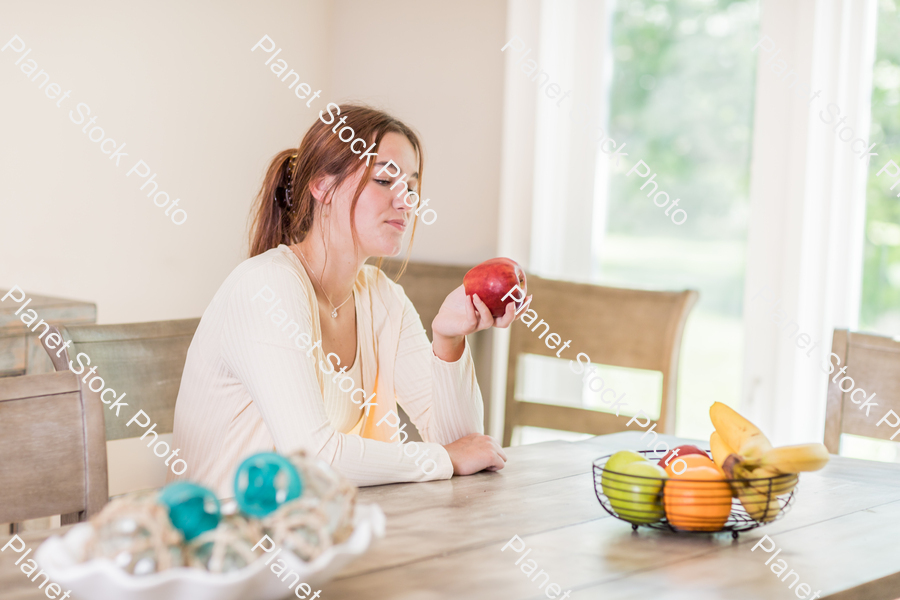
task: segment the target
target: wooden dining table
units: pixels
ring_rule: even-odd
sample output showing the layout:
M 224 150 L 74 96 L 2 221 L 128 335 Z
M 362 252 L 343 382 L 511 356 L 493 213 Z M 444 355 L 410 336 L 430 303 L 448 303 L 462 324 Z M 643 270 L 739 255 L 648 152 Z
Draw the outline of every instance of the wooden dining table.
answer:
M 622 449 L 645 450 L 639 432 L 623 432 L 576 442 L 554 441 L 505 449 L 509 460 L 502 471 L 427 483 L 396 484 L 359 489 L 359 502 L 380 504 L 387 518 L 385 537 L 322 588 L 321 600 L 364 599 L 430 600 L 449 599 L 536 600 L 554 595 L 571 599 L 748 600 L 797 598 L 800 582 L 809 585 L 808 597 L 848 600 L 893 600 L 900 597 L 900 464 L 872 462 L 835 456 L 820 472 L 802 474 L 793 505 L 782 519 L 740 534 L 687 534 L 632 527 L 606 513 L 595 496 L 592 461 Z M 45 596 L 0 554 L 0 599 L 36 600 Z M 775 552 L 768 541 L 752 550 L 767 535 L 787 565 L 800 576 L 784 583 L 765 563 Z M 22 534 L 31 547 L 63 529 Z M 670 446 L 701 442 L 660 435 Z M 547 576 L 534 571 L 530 578 L 523 569 L 532 560 Z

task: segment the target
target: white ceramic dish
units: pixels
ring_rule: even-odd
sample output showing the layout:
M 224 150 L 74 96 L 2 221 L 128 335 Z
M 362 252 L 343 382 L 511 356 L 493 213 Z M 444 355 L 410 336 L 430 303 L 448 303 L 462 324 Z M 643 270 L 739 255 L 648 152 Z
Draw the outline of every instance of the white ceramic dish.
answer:
M 202 570 L 182 567 L 142 576 L 135 576 L 125 572 L 106 559 L 79 563 L 77 558 L 84 543 L 84 529 L 89 524 L 78 524 L 62 537 L 54 536 L 46 540 L 35 553 L 35 559 L 52 580 L 81 600 L 240 600 L 251 598 L 258 600 L 275 600 L 296 595 L 288 586 L 294 579 L 284 582 L 265 564 L 266 557 L 238 571 L 225 574 L 215 574 Z M 310 563 L 306 563 L 284 549 L 276 558 L 285 560 L 289 569 L 300 575 L 300 582 L 309 584 L 314 592 L 322 588 L 322 596 L 327 596 L 327 589 L 323 586 L 344 567 L 367 551 L 373 541 L 384 536 L 385 516 L 378 505 L 357 505 L 354 515 L 354 532 L 344 543 L 331 547 Z

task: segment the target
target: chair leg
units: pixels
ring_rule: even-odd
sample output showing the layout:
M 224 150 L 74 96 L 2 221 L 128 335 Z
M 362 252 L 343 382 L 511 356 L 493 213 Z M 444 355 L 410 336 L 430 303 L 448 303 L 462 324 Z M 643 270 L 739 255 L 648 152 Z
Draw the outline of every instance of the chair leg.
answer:
M 514 431 L 516 427 L 517 405 L 517 401 L 513 398 L 507 398 L 505 403 L 503 423 L 503 432 L 502 447 L 510 447 L 512 443 Z
M 71 513 L 60 516 L 61 526 L 69 525 L 78 523 L 83 521 L 85 516 L 85 511 L 80 511 L 82 512 Z
M 510 447 L 511 443 L 514 426 L 508 419 L 504 424 L 504 430 L 502 443 L 502 447 Z

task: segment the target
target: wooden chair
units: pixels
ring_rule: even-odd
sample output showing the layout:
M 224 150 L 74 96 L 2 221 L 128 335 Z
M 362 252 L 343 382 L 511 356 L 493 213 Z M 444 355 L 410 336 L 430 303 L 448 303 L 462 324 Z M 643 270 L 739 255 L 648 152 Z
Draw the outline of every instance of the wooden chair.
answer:
M 83 390 L 86 397 L 103 411 L 108 455 L 108 471 L 113 479 L 111 492 L 116 495 L 137 490 L 162 487 L 165 483 L 168 469 L 147 450 L 141 437 L 147 430 L 133 424 L 130 428 L 125 425 L 140 409 L 157 425 L 153 430 L 158 436 L 173 432 L 175 405 L 188 349 L 200 319 L 192 319 L 126 324 L 59 327 L 50 329 L 72 345 L 64 350 L 46 348 L 48 336 L 44 336 L 45 348 L 57 371 L 68 370 L 70 360 L 77 370 L 83 370 L 77 357 L 81 352 L 90 357 L 90 365 L 83 368 L 84 374 L 96 365 L 98 375 L 104 379 L 104 387 L 99 391 L 90 390 L 91 378 Z M 108 389 L 114 390 L 117 398 L 126 393 L 124 401 L 128 406 L 121 409 L 118 417 L 99 396 Z
M 108 502 L 107 463 L 102 406 L 87 396 L 80 380 L 71 372 L 19 376 L 0 379 L 0 522 L 17 522 L 60 514 L 62 524 L 76 523 L 95 515 Z
M 0 303 L 0 377 L 54 372 L 54 367 L 42 348 L 38 335 L 45 332 L 39 322 L 33 324 L 35 331 L 25 325 L 21 317 L 27 315 L 30 309 L 38 313 L 40 320 L 50 324 L 61 325 L 88 324 L 96 322 L 96 305 L 92 303 L 38 295 L 25 295 L 27 307 L 18 317 L 15 312 L 23 308 L 23 304 L 13 302 L 18 294 L 14 293 L 11 299 Z M 8 290 L 0 289 L 0 297 L 5 296 Z
M 81 370 L 77 358 L 79 352 L 90 356 L 90 367 L 97 366 L 97 374 L 102 377 L 106 387 L 115 390 L 117 396 L 127 392 L 128 413 L 123 412 L 117 417 L 114 411 L 104 410 L 106 441 L 138 437 L 144 431 L 126 427 L 126 421 L 139 410 L 143 410 L 157 425 L 155 431 L 161 434 L 173 432 L 175 404 L 188 349 L 200 319 L 191 319 L 125 324 L 52 327 L 50 331 L 59 333 L 64 342 L 73 341 L 70 347 L 61 351 L 45 347 L 57 371 L 69 370 L 70 361 Z M 106 408 L 100 398 L 100 393 L 84 387 L 84 391 L 99 407 Z
M 531 327 L 536 329 L 542 320 L 549 324 L 551 330 L 572 343 L 565 356 L 572 360 L 581 351 L 590 356 L 592 363 L 659 371 L 663 374 L 663 388 L 657 432 L 674 434 L 676 399 L 676 380 L 683 328 L 689 313 L 699 296 L 697 291 L 663 292 L 616 288 L 546 279 L 529 275 L 527 281 L 528 292 L 534 296 L 530 307 L 539 315 Z M 520 356 L 525 353 L 555 357 L 559 350 L 549 348 L 539 334 L 546 331 L 542 325 L 540 332 L 530 330 L 518 320 L 511 327 L 508 361 L 503 446 L 509 446 L 515 426 L 529 426 L 600 435 L 624 430 L 628 417 L 588 409 L 534 402 L 518 401 L 515 396 L 516 372 Z
M 877 422 L 891 409 L 900 415 L 900 341 L 887 337 L 854 332 L 843 329 L 835 329 L 833 335 L 832 352 L 840 358 L 839 363 L 829 356 L 832 365 L 837 364 L 835 375 L 842 367 L 847 366 L 847 372 L 836 379 L 834 375 L 828 376 L 828 381 L 824 443 L 830 453 L 839 454 L 841 433 L 845 433 L 887 440 L 896 433 L 896 428 L 884 426 L 876 427 Z M 863 389 L 866 397 L 877 394 L 873 401 L 878 407 L 859 410 L 859 406 L 864 402 L 862 393 L 855 394 L 859 404 L 854 403 L 851 398 L 856 389 Z M 854 387 L 845 392 L 839 387 L 846 376 L 852 377 Z

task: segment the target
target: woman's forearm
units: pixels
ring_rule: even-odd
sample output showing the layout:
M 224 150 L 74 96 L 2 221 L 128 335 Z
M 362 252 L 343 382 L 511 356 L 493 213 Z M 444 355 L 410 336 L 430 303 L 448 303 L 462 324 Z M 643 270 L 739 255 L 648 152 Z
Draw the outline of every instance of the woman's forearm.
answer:
M 433 334 L 434 339 L 432 346 L 434 354 L 440 359 L 445 362 L 452 363 L 458 361 L 463 355 L 465 348 L 465 336 L 460 336 L 448 337 L 435 332 Z

